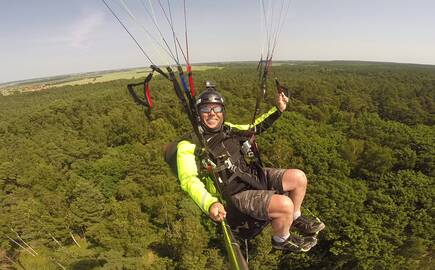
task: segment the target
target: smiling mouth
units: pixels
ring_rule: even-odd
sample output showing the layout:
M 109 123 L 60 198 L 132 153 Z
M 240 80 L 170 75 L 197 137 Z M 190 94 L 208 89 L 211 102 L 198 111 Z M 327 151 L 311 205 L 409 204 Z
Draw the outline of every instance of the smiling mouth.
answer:
M 220 120 L 217 118 L 210 118 L 212 119 L 207 119 L 206 122 L 207 124 L 212 125 L 217 125 L 215 124 L 219 123 Z

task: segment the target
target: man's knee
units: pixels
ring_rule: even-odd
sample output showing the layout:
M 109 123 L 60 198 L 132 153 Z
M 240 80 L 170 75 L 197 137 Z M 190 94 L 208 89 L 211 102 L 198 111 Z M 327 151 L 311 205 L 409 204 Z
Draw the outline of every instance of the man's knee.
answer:
M 300 185 L 306 187 L 308 183 L 308 182 L 307 178 L 305 174 L 302 170 L 296 169 L 295 170 L 295 176 L 297 180 Z
M 300 188 L 301 187 L 306 188 L 308 183 L 307 177 L 303 171 L 298 169 L 287 169 L 284 174 L 283 181 L 283 186 L 285 190 L 283 191 L 290 191 L 296 188 Z
M 287 196 L 281 195 L 273 195 L 268 208 L 269 216 L 272 218 L 277 217 L 277 215 L 282 216 L 291 216 L 293 215 L 294 207 L 292 200 Z

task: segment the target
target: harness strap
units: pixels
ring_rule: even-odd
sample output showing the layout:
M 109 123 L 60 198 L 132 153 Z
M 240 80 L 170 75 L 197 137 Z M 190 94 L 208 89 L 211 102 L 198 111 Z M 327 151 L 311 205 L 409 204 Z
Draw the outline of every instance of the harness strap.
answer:
M 258 177 L 248 173 L 242 171 L 238 166 L 234 165 L 230 158 L 227 158 L 224 162 L 224 164 L 219 166 L 214 167 L 213 170 L 214 173 L 218 173 L 228 169 L 232 172 L 232 174 L 229 178 L 225 179 L 225 175 L 222 175 L 226 184 L 227 184 L 231 183 L 237 176 L 241 180 L 249 185 L 255 189 L 258 190 L 266 189 L 267 187 L 263 186 L 260 182 L 254 180 L 253 177 L 257 178 L 258 180 Z
M 228 181 L 228 183 L 235 179 L 237 177 L 243 181 L 244 182 L 248 184 L 252 187 L 257 190 L 262 190 L 267 188 L 257 181 L 253 180 L 251 175 L 240 170 L 240 168 L 236 167 L 235 171 L 227 181 Z

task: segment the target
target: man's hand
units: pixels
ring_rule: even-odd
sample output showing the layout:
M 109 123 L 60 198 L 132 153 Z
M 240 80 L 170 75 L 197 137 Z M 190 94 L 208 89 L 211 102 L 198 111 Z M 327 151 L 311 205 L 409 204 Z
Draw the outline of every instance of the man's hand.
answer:
M 283 92 L 280 93 L 278 93 L 276 101 L 276 105 L 281 112 L 282 112 L 286 109 L 288 101 L 289 101 L 288 96 L 287 98 Z
M 219 222 L 223 221 L 226 216 L 226 212 L 224 207 L 221 203 L 217 202 L 216 202 L 212 204 L 209 209 L 209 217 L 214 220 L 214 221 Z

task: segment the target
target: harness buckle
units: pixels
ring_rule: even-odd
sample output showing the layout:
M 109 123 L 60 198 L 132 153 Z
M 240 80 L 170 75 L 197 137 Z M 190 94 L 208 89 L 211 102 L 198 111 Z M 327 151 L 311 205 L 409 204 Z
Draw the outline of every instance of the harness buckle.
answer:
M 229 158 L 225 160 L 224 163 L 225 168 L 230 170 L 234 172 L 236 168 L 236 167 L 232 162 L 230 158 Z
M 212 168 L 213 172 L 218 173 L 226 169 L 228 169 L 234 172 L 236 168 L 236 167 L 232 162 L 230 158 L 227 158 L 223 163 L 222 165 L 218 166 L 214 165 L 214 163 L 213 162 L 214 167 Z
M 242 145 L 241 150 L 244 156 L 247 160 L 248 161 L 252 161 L 255 156 L 253 151 L 252 150 L 252 146 L 249 140 L 246 140 Z
M 211 172 L 215 171 L 216 165 L 214 162 L 209 159 L 202 159 L 201 164 L 202 162 L 203 167 L 209 172 Z

